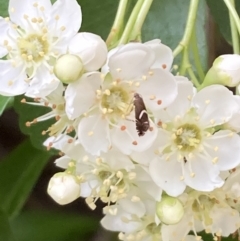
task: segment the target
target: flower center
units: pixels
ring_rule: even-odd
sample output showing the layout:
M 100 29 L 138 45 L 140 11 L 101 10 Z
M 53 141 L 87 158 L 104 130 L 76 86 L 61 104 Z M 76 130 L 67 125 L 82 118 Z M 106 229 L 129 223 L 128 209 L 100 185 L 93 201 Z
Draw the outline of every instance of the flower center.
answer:
M 48 42 L 45 40 L 43 40 L 42 36 L 37 34 L 33 34 L 29 35 L 25 38 L 20 38 L 18 41 L 18 46 L 22 57 L 25 61 L 30 62 L 32 61 L 37 62 L 41 61 L 44 57 L 48 51 L 49 47 Z
M 114 86 L 109 89 L 105 90 L 103 97 L 102 95 L 101 104 L 102 108 L 107 110 L 107 112 L 116 115 L 122 115 L 126 116 L 131 110 L 131 99 L 129 91 L 122 86 Z
M 181 126 L 180 126 L 175 133 L 176 138 L 175 139 L 174 141 L 177 146 L 181 149 L 181 151 L 187 152 L 191 152 L 192 151 L 200 144 L 201 140 L 201 132 L 199 128 L 196 125 L 192 124 L 185 124 Z

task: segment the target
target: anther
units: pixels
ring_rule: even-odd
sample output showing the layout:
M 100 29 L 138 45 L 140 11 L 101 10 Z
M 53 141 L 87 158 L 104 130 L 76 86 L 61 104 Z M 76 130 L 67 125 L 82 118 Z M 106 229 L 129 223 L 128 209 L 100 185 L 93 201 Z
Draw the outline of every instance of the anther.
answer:
M 192 99 L 192 96 L 188 95 L 187 98 L 189 101 Z
M 213 119 L 211 119 L 210 122 L 211 124 L 215 124 L 215 120 Z
M 92 131 L 88 132 L 88 136 L 92 136 L 94 133 L 95 132 Z
M 155 95 L 151 95 L 150 98 L 150 100 L 153 100 L 157 97 Z
M 46 131 L 42 131 L 41 135 L 42 133 L 42 135 L 46 135 L 47 132 Z
M 131 199 L 132 202 L 139 202 L 140 200 L 140 198 L 136 196 L 133 196 Z
M 109 89 L 106 89 L 104 92 L 105 94 L 109 96 L 111 93 Z
M 147 80 L 147 76 L 143 75 L 142 78 L 143 80 Z
M 136 82 L 135 85 L 137 87 L 141 86 L 140 85 L 140 82 Z
M 160 121 L 159 120 L 157 124 L 159 127 L 163 127 L 162 126 L 163 123 Z
M 29 61 L 33 60 L 33 56 L 32 55 L 28 55 L 27 58 Z
M 151 77 L 154 73 L 153 71 L 149 71 L 148 73 Z
M 7 46 L 8 44 L 8 40 L 4 40 L 3 45 Z
M 15 12 L 15 9 L 12 7 L 10 10 L 12 13 Z
M 132 143 L 133 145 L 137 145 L 138 144 L 137 141 L 133 141 Z
M 120 126 L 122 127 L 120 128 L 122 132 L 123 131 L 126 130 L 126 126 L 122 125 L 124 126 Z
M 193 171 L 190 175 L 192 178 L 195 177 L 195 173 Z
M 102 111 L 103 114 L 106 114 L 107 112 L 107 108 L 103 108 Z
M 56 116 L 55 117 L 56 121 L 60 120 L 62 118 L 58 115 Z
M 121 72 L 121 68 L 117 68 L 116 70 L 117 72 Z
M 34 7 L 38 7 L 38 3 L 36 1 L 33 5 Z
M 59 29 L 62 31 L 63 31 L 67 28 L 64 26 L 63 26 Z
M 162 68 L 165 69 L 167 68 L 167 65 L 166 64 L 162 64 Z
M 74 167 L 75 165 L 76 164 L 72 161 L 68 163 L 69 168 L 70 167 Z
M 45 9 L 42 5 L 40 8 L 41 11 L 44 11 Z
M 11 80 L 8 81 L 8 86 L 12 86 L 13 85 L 13 81 Z
M 66 142 L 70 143 L 68 144 L 73 143 L 73 139 L 68 139 L 68 141 Z
M 56 15 L 55 18 L 55 20 L 59 20 L 60 16 L 59 18 L 59 15 Z
M 108 114 L 109 113 L 112 113 L 113 111 L 113 109 L 109 109 L 111 108 L 107 109 Z
M 31 121 L 30 123 L 29 121 L 24 124 L 28 127 L 32 126 L 31 125 Z
M 206 100 L 205 103 L 205 104 L 209 104 L 210 102 L 210 100 Z
M 184 176 L 180 176 L 180 181 L 183 181 L 184 180 Z
M 21 103 L 26 103 L 26 99 L 24 97 L 21 101 Z
M 31 22 L 36 23 L 37 21 L 37 19 L 36 18 L 32 18 L 31 21 Z
M 162 103 L 162 100 L 158 100 L 157 103 L 159 105 L 163 104 Z
M 218 157 L 214 157 L 216 158 L 213 158 L 212 163 L 215 164 L 217 163 L 219 158 Z
M 149 129 L 149 131 L 153 131 L 154 128 L 150 126 Z

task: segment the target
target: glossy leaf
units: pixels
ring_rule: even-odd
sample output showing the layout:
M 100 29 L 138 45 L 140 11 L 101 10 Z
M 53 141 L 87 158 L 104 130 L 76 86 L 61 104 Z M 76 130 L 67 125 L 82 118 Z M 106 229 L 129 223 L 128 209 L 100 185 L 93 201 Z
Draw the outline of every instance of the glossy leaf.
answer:
M 29 212 L 25 212 L 11 222 L 14 233 L 18 238 L 18 241 L 24 241 L 28 240 L 41 241 L 45 240 L 54 241 L 70 241 L 87 240 L 87 238 L 97 230 L 99 224 L 99 220 L 95 218 L 73 214 L 69 214 L 61 213 L 46 211 L 33 211 Z
M 183 0 L 177 0 L 173 1 L 165 0 L 154 0 L 144 25 L 143 30 L 143 41 L 150 40 L 156 38 L 160 38 L 163 43 L 174 49 L 182 39 L 184 32 L 188 13 L 189 7 L 189 1 Z M 205 31 L 206 15 L 206 6 L 204 1 L 199 1 L 198 11 L 196 25 L 196 33 L 198 41 L 198 48 L 200 51 L 200 56 L 202 64 L 206 69 L 207 57 L 207 44 Z M 175 63 L 179 65 L 179 62 Z
M 5 241 L 16 241 L 16 240 L 13 235 L 9 223 L 7 216 L 1 209 L 0 212 L 0 240 Z
M 49 153 L 43 151 L 37 150 L 31 146 L 30 140 L 27 140 L 22 143 L 15 149 L 5 158 L 0 163 L 0 195 L 1 199 L 0 206 L 4 212 L 9 216 L 7 217 L 13 217 L 18 214 L 24 204 L 43 169 L 49 158 Z
M 225 1 L 218 1 L 217 5 L 216 3 L 216 0 L 206 0 L 207 3 L 209 8 L 210 8 L 210 12 L 219 28 L 220 31 L 224 38 L 231 44 L 232 42 L 231 37 L 231 33 L 229 15 L 228 10 L 224 2 Z M 240 14 L 240 1 L 236 0 L 238 1 L 235 1 L 236 5 L 236 8 L 239 14 Z

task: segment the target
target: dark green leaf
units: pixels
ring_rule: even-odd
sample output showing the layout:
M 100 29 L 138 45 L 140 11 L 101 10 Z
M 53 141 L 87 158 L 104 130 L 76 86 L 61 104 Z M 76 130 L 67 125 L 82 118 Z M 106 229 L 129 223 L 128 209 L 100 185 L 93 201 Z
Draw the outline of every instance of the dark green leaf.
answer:
M 184 33 L 190 2 L 185 0 L 177 0 L 173 1 L 165 0 L 155 0 L 152 5 L 143 28 L 143 41 L 150 40 L 156 38 L 160 38 L 164 44 L 168 45 L 170 48 L 174 49 L 182 39 Z M 199 5 L 197 17 L 196 27 L 196 31 L 198 42 L 198 47 L 200 51 L 200 56 L 202 64 L 206 69 L 207 57 L 207 46 L 205 30 L 206 16 L 206 7 L 204 1 L 199 1 Z
M 0 16 L 5 17 L 9 16 L 8 15 L 8 2 L 10 1 L 6 0 L 0 0 L 0 7 L 1 5 L 0 10 Z
M 225 1 L 218 1 L 216 5 L 216 0 L 206 0 L 207 3 L 210 9 L 210 11 L 215 21 L 218 26 L 221 33 L 226 40 L 231 44 L 232 42 L 231 37 L 231 33 L 229 15 L 228 10 L 224 2 Z M 238 12 L 240 15 L 240 1 L 236 0 L 238 1 L 235 1 Z
M 13 97 L 9 97 L 0 95 L 0 114 L 1 116 L 7 106 L 12 100 L 13 102 Z
M 4 212 L 1 209 L 0 211 L 0 240 L 3 241 L 15 241 L 15 239 L 13 235 L 9 224 L 8 219 Z
M 29 240 L 40 241 L 46 240 L 51 241 L 72 241 L 87 240 L 88 236 L 96 231 L 99 224 L 99 220 L 95 218 L 91 218 L 86 216 L 82 216 L 73 214 L 69 214 L 59 213 L 55 212 L 31 211 L 22 214 L 12 221 L 12 227 L 14 231 L 15 236 L 17 236 L 19 241 L 31 241 Z
M 0 163 L 0 195 L 1 199 L 0 206 L 9 217 L 12 217 L 18 214 L 26 200 L 40 174 L 42 170 L 49 158 L 49 153 L 43 151 L 37 150 L 31 146 L 30 140 L 26 140 L 15 149 L 5 158 Z

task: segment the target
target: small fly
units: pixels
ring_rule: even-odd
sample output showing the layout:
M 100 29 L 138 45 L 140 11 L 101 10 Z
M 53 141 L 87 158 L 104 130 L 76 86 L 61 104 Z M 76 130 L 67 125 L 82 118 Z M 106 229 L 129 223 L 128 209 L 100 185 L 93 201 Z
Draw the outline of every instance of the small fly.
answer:
M 141 96 L 137 93 L 135 93 L 134 96 L 134 103 L 133 101 L 135 108 L 135 113 L 136 125 L 136 129 L 138 133 L 139 136 L 143 136 L 145 133 L 149 128 L 150 127 L 149 120 L 145 105 L 143 100 Z

